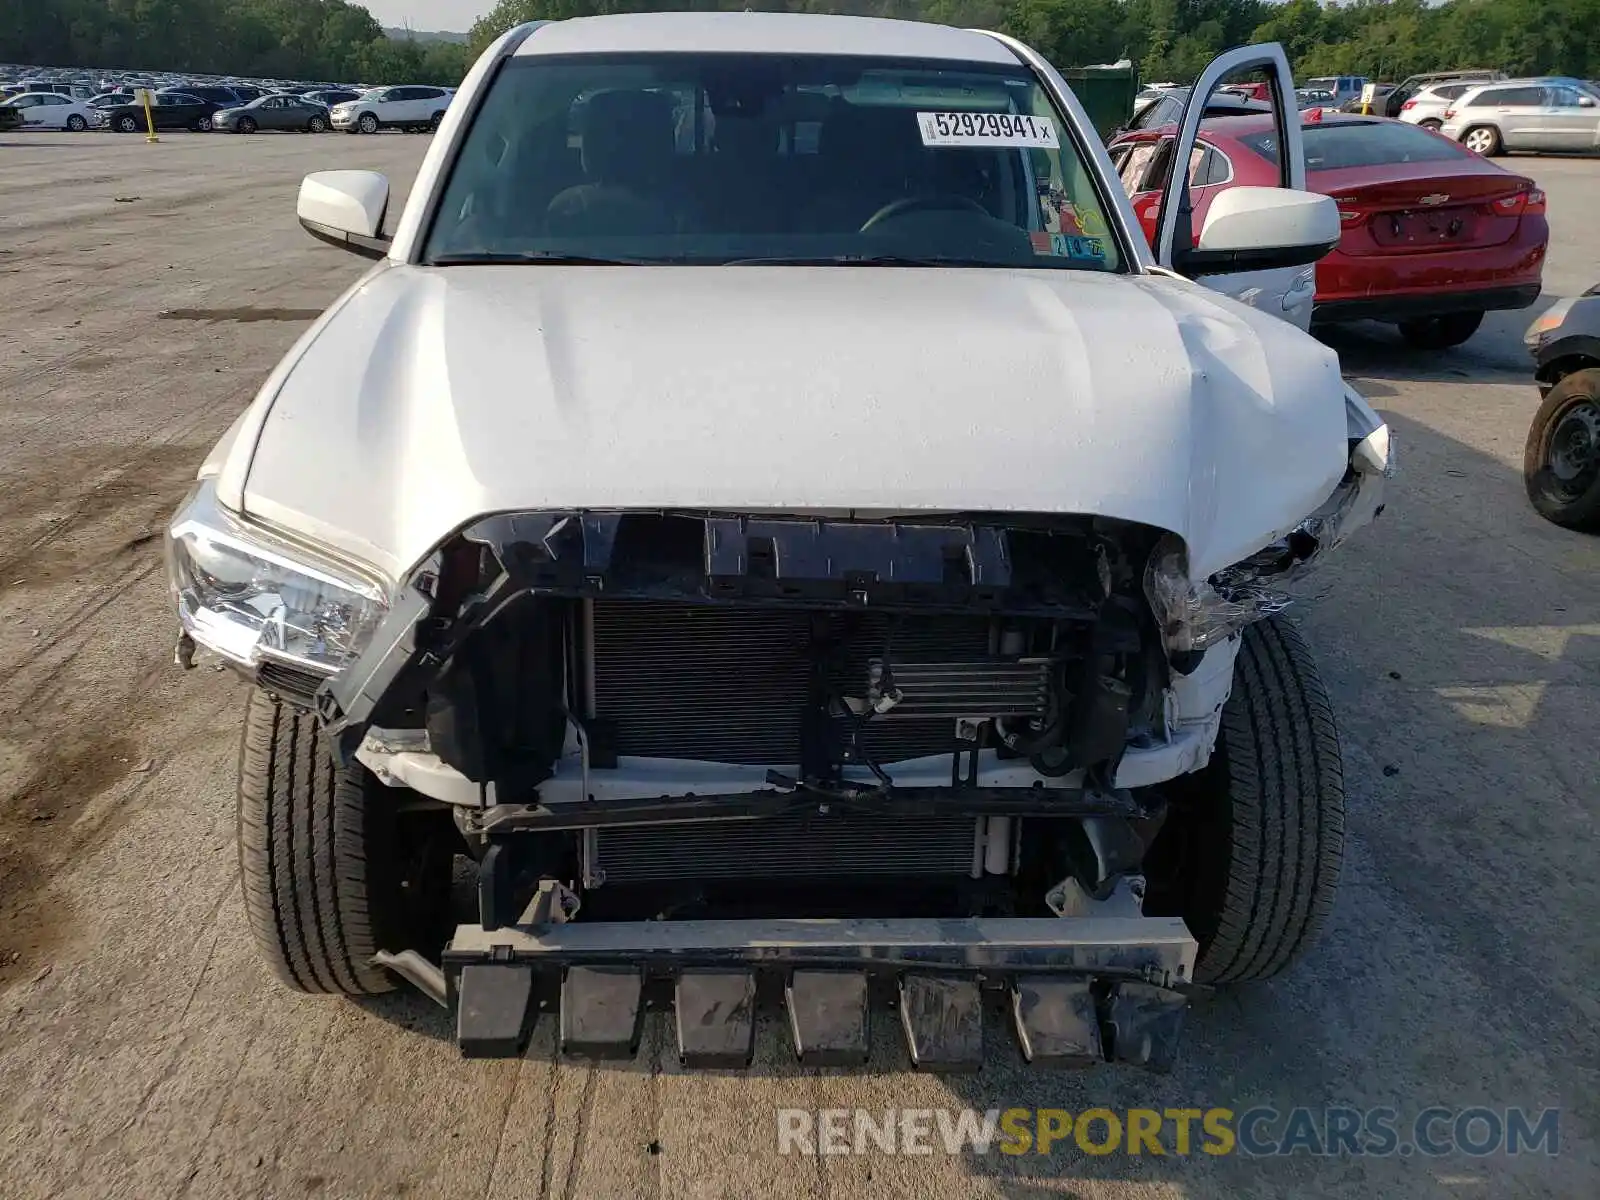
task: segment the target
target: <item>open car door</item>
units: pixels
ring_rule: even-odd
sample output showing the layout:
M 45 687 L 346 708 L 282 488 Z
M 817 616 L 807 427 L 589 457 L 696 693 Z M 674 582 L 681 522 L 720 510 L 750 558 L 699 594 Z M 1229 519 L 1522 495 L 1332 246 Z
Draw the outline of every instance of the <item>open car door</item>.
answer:
M 1310 325 L 1315 290 L 1315 263 L 1338 243 L 1339 221 L 1334 200 L 1307 192 L 1303 141 L 1291 70 L 1282 47 L 1277 42 L 1236 48 L 1217 57 L 1201 73 L 1191 90 L 1178 125 L 1156 227 L 1155 258 L 1160 265 L 1305 329 Z M 1188 169 L 1207 101 L 1227 77 L 1259 68 L 1267 73 L 1275 127 L 1279 180 L 1277 188 L 1237 186 L 1222 190 L 1211 203 L 1203 230 L 1194 229 Z

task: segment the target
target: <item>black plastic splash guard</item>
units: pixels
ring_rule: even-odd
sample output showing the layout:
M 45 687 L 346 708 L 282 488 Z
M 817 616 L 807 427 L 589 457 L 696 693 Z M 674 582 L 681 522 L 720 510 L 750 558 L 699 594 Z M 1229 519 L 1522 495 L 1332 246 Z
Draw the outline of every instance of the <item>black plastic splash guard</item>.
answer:
M 693 599 L 704 602 L 762 602 L 844 607 L 883 606 L 1092 618 L 1105 595 L 1099 550 L 1085 518 L 1044 518 L 1037 527 L 945 517 L 926 521 L 825 519 L 632 511 L 551 511 L 500 515 L 483 520 L 463 532 L 464 539 L 490 547 L 509 577 L 512 588 L 547 595 Z

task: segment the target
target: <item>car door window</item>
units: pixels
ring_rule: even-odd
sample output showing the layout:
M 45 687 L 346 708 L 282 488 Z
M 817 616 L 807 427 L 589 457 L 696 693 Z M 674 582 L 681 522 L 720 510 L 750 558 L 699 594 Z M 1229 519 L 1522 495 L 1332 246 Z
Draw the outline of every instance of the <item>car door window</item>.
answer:
M 1125 192 L 1131 197 L 1141 190 L 1145 176 L 1158 148 L 1158 142 L 1141 142 L 1134 145 L 1129 151 L 1119 171 Z
M 1575 109 L 1579 107 L 1579 94 L 1575 88 L 1557 86 L 1545 88 L 1545 104 L 1550 107 Z

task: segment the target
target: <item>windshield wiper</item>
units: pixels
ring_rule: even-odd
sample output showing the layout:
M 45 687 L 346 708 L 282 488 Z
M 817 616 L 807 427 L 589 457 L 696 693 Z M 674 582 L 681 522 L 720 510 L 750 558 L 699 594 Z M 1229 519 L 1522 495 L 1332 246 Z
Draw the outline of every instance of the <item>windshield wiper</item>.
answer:
M 538 263 L 548 265 L 650 265 L 644 260 L 569 254 L 556 252 L 531 251 L 527 252 L 477 252 L 436 255 L 429 260 L 429 265 L 439 266 Z

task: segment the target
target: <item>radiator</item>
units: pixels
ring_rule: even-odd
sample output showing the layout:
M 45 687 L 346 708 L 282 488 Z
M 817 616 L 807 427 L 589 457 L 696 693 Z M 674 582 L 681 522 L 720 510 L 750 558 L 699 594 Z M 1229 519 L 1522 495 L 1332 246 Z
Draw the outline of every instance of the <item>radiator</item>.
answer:
M 1033 715 L 1045 711 L 1050 665 L 1042 660 L 999 660 L 990 655 L 990 622 L 982 616 L 917 615 L 897 619 L 881 612 L 831 612 L 636 601 L 594 602 L 595 715 L 610 724 L 617 754 L 794 768 L 799 763 L 802 718 L 812 674 L 818 662 L 838 695 L 863 696 L 874 664 L 888 654 L 895 683 L 904 690 L 904 703 L 864 727 L 860 743 L 880 765 L 958 750 L 956 718 L 974 715 Z

